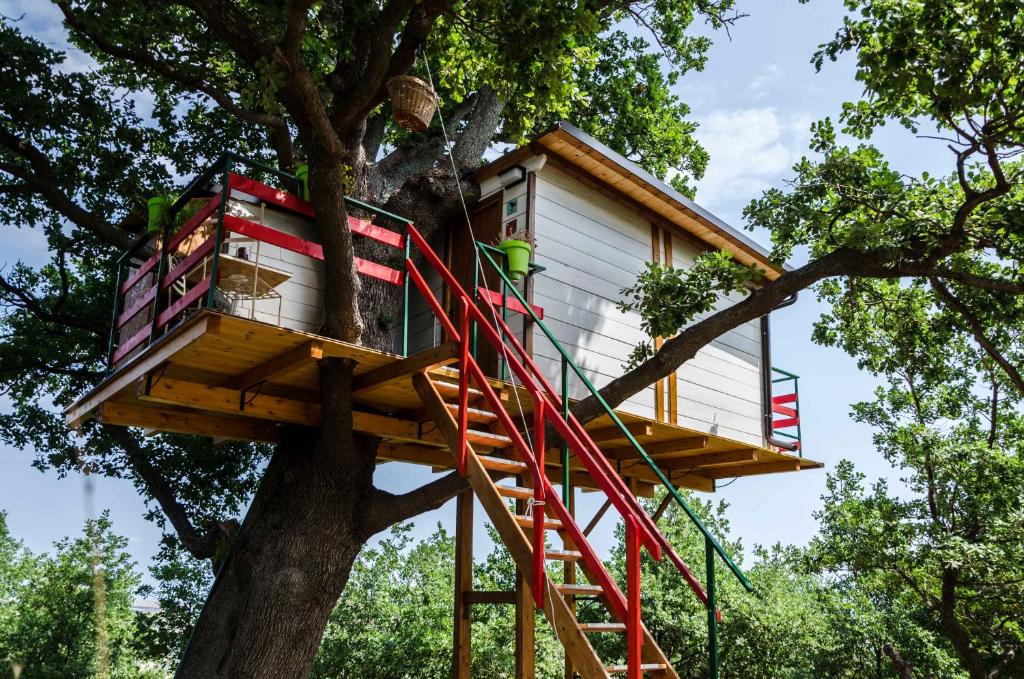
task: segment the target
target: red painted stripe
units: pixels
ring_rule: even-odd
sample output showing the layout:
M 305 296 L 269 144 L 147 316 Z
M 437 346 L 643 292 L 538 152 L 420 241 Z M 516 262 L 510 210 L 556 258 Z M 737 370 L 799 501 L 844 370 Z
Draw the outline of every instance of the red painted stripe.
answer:
M 479 287 L 478 292 L 483 299 L 494 306 L 500 308 L 502 304 L 502 298 L 500 294 L 492 290 L 483 287 Z M 518 299 L 511 297 L 507 297 L 507 308 L 510 310 L 527 316 L 527 310 Z M 544 312 L 543 308 L 531 304 L 530 306 L 538 317 L 543 320 L 544 316 Z
M 796 402 L 798 397 L 796 393 L 791 394 L 776 396 L 772 398 L 772 404 L 782 404 L 787 403 Z
M 215 236 L 208 239 L 192 253 L 172 269 L 163 279 L 161 285 L 161 290 L 166 289 L 176 280 L 193 268 L 199 261 L 210 253 L 214 248 L 216 240 Z
M 148 290 L 142 298 L 137 302 L 135 306 L 119 315 L 115 325 L 118 330 L 126 324 L 126 323 L 151 304 L 155 298 L 156 289 L 155 286 Z
M 323 260 L 323 251 L 320 245 L 293 235 L 284 233 L 275 229 L 258 224 L 249 220 L 231 215 L 224 215 L 224 226 L 226 230 L 253 238 L 285 249 L 300 254 L 318 259 Z
M 773 429 L 778 429 L 785 428 L 798 425 L 800 420 L 797 416 L 792 418 L 777 420 L 773 421 Z
M 173 252 L 181 242 L 195 231 L 202 223 L 206 221 L 219 206 L 220 194 L 217 194 L 208 200 L 207 204 L 202 208 L 187 222 L 178 231 L 168 242 L 167 252 Z
M 139 268 L 135 270 L 129 278 L 121 285 L 120 292 L 125 293 L 136 284 L 149 272 L 156 266 L 159 261 L 159 253 L 156 253 L 144 262 Z
M 299 213 L 309 217 L 314 217 L 315 213 L 311 205 L 306 201 L 287 191 L 269 186 L 253 179 L 230 172 L 229 179 L 229 187 L 256 197 L 264 201 Z
M 394 231 L 378 226 L 367 220 L 349 216 L 348 219 L 349 228 L 354 233 L 371 238 L 385 244 L 398 248 L 404 248 L 405 241 L 402 235 Z
M 791 417 L 794 417 L 798 415 L 797 409 L 785 406 L 773 404 L 773 409 L 772 409 L 774 413 Z
M 147 323 L 147 326 L 138 332 L 126 341 L 118 346 L 112 357 L 112 362 L 116 363 L 141 343 L 150 337 L 151 328 Z
M 212 278 L 208 277 L 193 288 L 185 295 L 168 308 L 159 314 L 157 321 L 157 329 L 163 328 L 170 320 L 184 309 L 190 304 L 198 300 L 204 294 L 208 292 Z
M 365 260 L 361 258 L 354 257 L 355 266 L 358 273 L 369 276 L 397 285 L 401 285 L 404 281 L 404 273 L 386 266 Z

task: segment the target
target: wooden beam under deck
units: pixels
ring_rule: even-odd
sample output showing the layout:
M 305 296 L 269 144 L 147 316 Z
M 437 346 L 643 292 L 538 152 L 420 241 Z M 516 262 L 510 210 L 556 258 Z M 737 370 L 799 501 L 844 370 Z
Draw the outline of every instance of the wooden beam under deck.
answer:
M 380 367 L 358 376 L 353 379 L 352 390 L 353 397 L 358 394 L 410 376 L 414 373 L 426 371 L 457 362 L 458 358 L 458 346 L 454 343 L 446 343 L 439 346 Z
M 100 406 L 99 419 L 107 424 L 147 428 L 159 432 L 199 435 L 226 439 L 273 443 L 279 440 L 278 427 L 275 422 L 254 419 L 248 420 L 232 419 L 191 411 L 176 410 L 165 408 L 142 406 L 130 403 L 108 402 Z
M 800 460 L 790 461 L 783 461 L 769 462 L 735 466 L 725 466 L 702 470 L 698 473 L 712 479 L 730 478 L 734 477 L 785 472 L 800 471 L 802 467 Z
M 670 441 L 646 444 L 642 444 L 645 451 L 652 457 L 670 457 L 676 454 L 682 454 L 690 451 L 704 449 L 708 444 L 708 436 L 694 436 L 675 439 Z M 608 458 L 620 460 L 634 459 L 640 456 L 632 445 L 602 450 Z
M 282 375 L 296 369 L 306 362 L 323 358 L 323 342 L 319 340 L 309 340 L 303 343 L 251 368 L 243 373 L 222 382 L 221 386 L 241 390 L 250 388 L 260 383 Z

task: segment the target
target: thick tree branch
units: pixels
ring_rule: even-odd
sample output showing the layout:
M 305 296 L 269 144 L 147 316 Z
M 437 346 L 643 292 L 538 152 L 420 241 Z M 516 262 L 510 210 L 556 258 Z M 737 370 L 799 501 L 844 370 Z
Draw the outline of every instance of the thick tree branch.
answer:
M 107 327 L 90 322 L 80 314 L 70 313 L 63 313 L 57 308 L 49 307 L 28 291 L 10 282 L 4 277 L 0 275 L 0 289 L 13 305 L 25 310 L 32 314 L 41 321 L 52 324 L 77 328 L 93 334 L 102 338 L 107 332 Z
M 147 453 L 138 444 L 125 427 L 106 425 L 102 425 L 104 432 L 117 442 L 122 449 L 149 493 L 157 502 L 179 537 L 184 547 L 197 559 L 206 559 L 213 558 L 221 541 L 232 533 L 237 526 L 237 522 L 231 521 L 225 522 L 202 533 L 195 528 L 183 506 L 179 503 L 171 486 L 149 461 Z
M 135 239 L 132 235 L 83 208 L 74 202 L 59 186 L 59 182 L 48 156 L 39 149 L 27 141 L 19 138 L 4 127 L 0 127 L 0 146 L 6 149 L 27 161 L 31 171 L 22 165 L 0 161 L 0 172 L 4 172 L 22 181 L 36 193 L 43 197 L 53 209 L 79 227 L 92 233 L 108 243 L 122 249 L 128 248 Z
M 452 158 L 460 172 L 478 163 L 483 154 L 490 145 L 505 107 L 506 100 L 498 95 L 490 86 L 484 84 L 476 94 L 476 100 L 472 111 L 452 150 Z
M 456 471 L 424 485 L 412 491 L 399 495 L 373 488 L 367 502 L 362 527 L 363 533 L 367 538 L 395 524 L 423 513 L 440 507 L 453 497 L 469 487 L 467 483 Z
M 1003 370 L 1017 390 L 1024 396 L 1024 378 L 1019 371 L 999 350 L 986 335 L 985 329 L 979 318 L 939 280 L 934 277 L 930 277 L 929 282 L 941 301 L 960 316 L 968 326 L 977 343 Z

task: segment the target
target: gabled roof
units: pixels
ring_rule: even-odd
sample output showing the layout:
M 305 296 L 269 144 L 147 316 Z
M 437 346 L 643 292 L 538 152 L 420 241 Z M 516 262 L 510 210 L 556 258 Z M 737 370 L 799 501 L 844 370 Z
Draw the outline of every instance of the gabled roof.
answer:
M 675 228 L 713 248 L 732 252 L 736 260 L 744 264 L 755 264 L 764 269 L 769 280 L 777 278 L 786 269 L 770 261 L 768 251 L 745 235 L 614 150 L 567 122 L 558 122 L 550 129 L 537 137 L 527 145 L 506 154 L 474 173 L 473 179 L 478 182 L 498 174 L 534 155 L 545 154 L 552 166 L 575 177 L 617 200 L 655 219 L 663 225 Z

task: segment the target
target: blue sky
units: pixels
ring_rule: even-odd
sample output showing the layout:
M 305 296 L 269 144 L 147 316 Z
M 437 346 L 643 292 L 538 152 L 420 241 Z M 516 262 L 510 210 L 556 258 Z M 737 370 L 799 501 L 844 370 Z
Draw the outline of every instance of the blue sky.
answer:
M 742 208 L 766 188 L 783 185 L 793 164 L 806 152 L 810 122 L 839 113 L 842 102 L 857 99 L 861 92 L 850 61 L 827 65 L 819 75 L 810 64 L 811 53 L 841 25 L 842 7 L 838 0 L 817 0 L 806 5 L 793 0 L 740 0 L 739 7 L 750 15 L 732 29 L 732 40 L 717 32 L 705 72 L 686 75 L 677 85 L 678 95 L 692 107 L 692 118 L 701 124 L 697 136 L 712 155 L 707 175 L 698 185 L 697 202 L 737 226 L 742 225 Z M 840 352 L 814 345 L 809 338 L 812 324 L 822 310 L 811 292 L 804 292 L 796 305 L 773 314 L 773 364 L 801 375 L 802 420 L 806 454 L 832 468 L 842 458 L 850 459 L 869 476 L 899 477 L 872 447 L 870 429 L 849 421 L 849 404 L 871 398 L 874 380 L 858 371 L 852 359 Z M 826 470 L 738 479 L 715 496 L 731 504 L 728 514 L 734 534 L 747 546 L 776 543 L 803 544 L 817 531 L 812 514 L 821 504 Z M 58 479 L 54 473 L 41 473 L 30 467 L 32 452 L 0 448 L 0 509 L 6 510 L 11 530 L 35 551 L 47 550 L 55 539 L 79 532 L 86 513 L 85 485 L 79 476 Z M 142 518 L 144 504 L 129 482 L 97 478 L 94 504 L 98 510 L 110 509 L 116 530 L 129 538 L 132 553 L 142 565 L 157 551 L 158 530 Z M 941 143 L 916 139 L 902 129 L 886 128 L 874 140 L 888 155 L 893 165 L 904 172 L 945 174 L 952 163 Z M 55 9 L 34 0 L 0 0 L 0 12 L 8 16 L 25 15 L 24 27 L 55 47 L 64 44 Z M 38 234 L 4 225 L 0 227 L 0 266 L 19 260 L 39 262 L 45 246 Z M 429 471 L 392 464 L 381 468 L 378 481 L 391 491 L 407 490 L 432 477 Z M 454 502 L 417 520 L 417 533 L 431 532 L 438 521 L 453 526 Z M 599 503 L 595 496 L 582 496 L 579 515 L 588 517 Z M 607 545 L 611 523 L 607 520 L 599 540 Z M 768 243 L 764 233 L 754 233 L 755 240 Z M 478 552 L 487 548 L 482 539 Z

